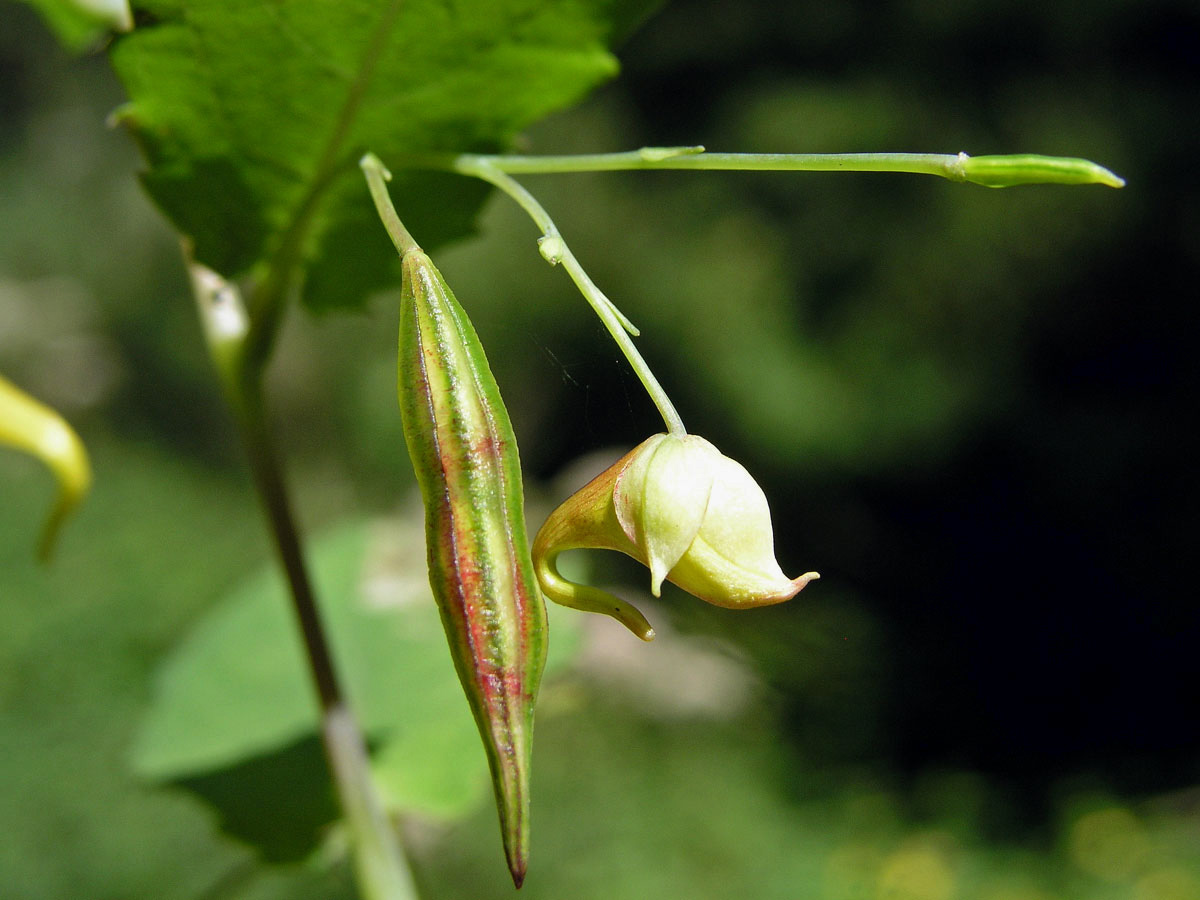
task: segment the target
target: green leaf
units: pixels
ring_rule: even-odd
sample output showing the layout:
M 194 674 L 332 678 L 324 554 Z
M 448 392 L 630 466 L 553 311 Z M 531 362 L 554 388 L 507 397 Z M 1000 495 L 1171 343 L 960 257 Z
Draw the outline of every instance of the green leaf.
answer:
M 395 522 L 343 525 L 312 541 L 310 561 L 336 660 L 372 746 L 374 764 L 390 807 L 449 819 L 487 797 L 488 773 L 482 746 L 447 648 L 444 633 L 428 586 L 422 525 L 419 516 Z M 318 713 L 283 582 L 272 566 L 254 575 L 217 604 L 160 666 L 153 703 L 133 752 L 137 773 L 155 780 L 180 782 L 220 807 L 226 820 L 246 818 L 244 811 L 228 808 L 222 797 L 237 800 L 229 779 L 212 776 L 256 769 L 252 761 L 301 745 L 317 731 Z M 568 622 L 555 629 L 555 645 L 548 667 L 560 666 L 574 651 L 577 639 Z M 237 829 L 253 838 L 253 826 Z
M 335 3 L 306 0 L 284 4 L 246 4 L 232 0 L 150 0 L 139 8 L 138 27 L 115 44 L 111 58 L 132 99 L 118 117 L 132 130 L 146 157 L 145 185 L 165 214 L 194 242 L 196 259 L 228 277 L 240 276 L 265 260 L 280 274 L 298 261 L 306 272 L 305 297 L 313 307 L 359 306 L 367 290 L 389 284 L 398 273 L 354 163 L 368 149 L 385 160 L 397 152 L 497 150 L 535 120 L 573 103 L 618 69 L 606 46 L 654 5 L 653 0 L 459 0 L 345 0 Z M 404 217 L 426 247 L 467 232 L 487 189 L 464 178 L 399 172 L 392 188 Z
M 221 831 L 255 847 L 265 862 L 273 863 L 299 862 L 310 856 L 330 824 L 338 818 L 339 808 L 329 776 L 328 765 L 320 739 L 313 735 L 277 751 L 252 758 L 214 772 L 176 779 L 176 784 L 201 798 L 217 811 Z

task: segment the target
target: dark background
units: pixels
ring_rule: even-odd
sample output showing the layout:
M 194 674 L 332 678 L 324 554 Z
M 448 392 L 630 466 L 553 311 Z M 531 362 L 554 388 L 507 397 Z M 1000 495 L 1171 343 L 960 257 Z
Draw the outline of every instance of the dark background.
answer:
M 905 177 L 755 176 L 730 178 L 742 210 L 773 229 L 788 271 L 786 320 L 799 342 L 879 340 L 846 319 L 891 313 L 909 336 L 903 352 L 931 357 L 941 377 L 975 394 L 933 434 L 912 437 L 885 458 L 829 440 L 816 464 L 797 452 L 783 464 L 752 428 L 722 442 L 759 474 L 781 523 L 781 552 L 797 568 L 820 567 L 826 580 L 760 627 L 803 630 L 805 604 L 824 591 L 853 591 L 886 642 L 874 720 L 855 707 L 818 708 L 803 689 L 788 697 L 790 735 L 817 753 L 828 750 L 809 735 L 828 727 L 837 753 L 885 761 L 911 773 L 935 762 L 967 765 L 1038 789 L 1071 770 L 1099 771 L 1131 790 L 1161 790 L 1197 777 L 1200 690 L 1192 653 L 1200 625 L 1189 563 L 1197 530 L 1195 392 L 1196 169 L 1200 20 L 1194 8 L 1164 4 L 736 4 L 673 3 L 625 47 L 621 88 L 627 144 L 704 142 L 713 149 L 1025 151 L 1087 156 L 1111 166 L 1130 181 L 1122 194 L 1039 188 L 975 198 Z M 708 361 L 698 354 L 671 363 L 672 390 L 693 429 L 705 434 L 729 428 L 690 375 Z M 859 441 L 889 441 L 906 427 L 881 408 Z M 843 358 L 880 366 L 864 378 L 887 384 L 891 376 L 869 348 L 848 347 Z M 621 430 L 627 410 L 613 387 L 603 428 Z M 939 208 L 944 203 L 974 203 L 980 221 L 961 222 Z M 785 397 L 767 395 L 760 402 L 786 416 L 806 413 Z M 746 623 L 712 614 L 704 622 L 734 638 Z M 769 660 L 766 670 L 791 695 L 787 661 Z M 586 442 L 579 439 L 539 466 L 550 472 Z M 556 412 L 567 421 L 579 407 L 568 394 Z M 754 296 L 729 296 L 733 315 Z M 588 407 L 592 430 L 604 412 Z M 565 435 L 586 435 L 583 419 Z M 902 257 L 910 250 L 931 272 Z

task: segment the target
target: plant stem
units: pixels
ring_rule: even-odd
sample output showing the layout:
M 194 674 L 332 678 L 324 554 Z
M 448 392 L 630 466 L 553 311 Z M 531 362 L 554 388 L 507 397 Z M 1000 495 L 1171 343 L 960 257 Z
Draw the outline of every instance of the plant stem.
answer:
M 279 459 L 268 428 L 262 391 L 263 360 L 246 346 L 253 330 L 238 288 L 193 261 L 185 248 L 193 289 L 210 354 L 245 446 L 252 475 L 289 588 L 321 713 L 321 730 L 336 789 L 352 837 L 357 878 L 366 900 L 414 900 L 417 896 L 412 878 L 370 774 L 365 741 L 340 684 L 307 569 Z
M 619 346 L 661 414 L 670 433 L 682 435 L 686 432 L 678 413 L 631 340 L 639 332 L 591 280 L 540 203 L 511 174 L 545 174 L 658 169 L 681 170 L 853 172 L 886 172 L 936 175 L 956 182 L 971 182 L 995 188 L 1038 183 L 1124 185 L 1124 180 L 1090 160 L 1025 154 L 970 157 L 966 154 L 892 153 L 781 154 L 773 153 L 708 153 L 703 146 L 645 147 L 631 152 L 546 156 L 427 153 L 395 155 L 394 165 L 454 172 L 484 180 L 504 191 L 526 211 L 543 232 L 538 249 L 551 265 L 561 263 Z M 360 160 L 376 206 L 401 255 L 416 246 L 388 201 L 385 181 L 392 177 L 376 156 L 368 154 Z
M 680 417 L 666 393 L 633 343 L 631 336 L 639 332 L 589 277 L 568 246 L 546 210 L 525 188 L 505 173 L 493 167 L 482 157 L 459 156 L 455 164 L 455 171 L 487 181 L 505 192 L 527 212 L 543 233 L 538 246 L 544 258 L 554 266 L 561 262 L 564 268 L 618 345 L 657 408 L 670 434 L 685 435 L 686 430 Z
M 420 249 L 418 244 L 400 220 L 388 193 L 386 182 L 391 180 L 391 174 L 374 154 L 368 153 L 360 161 L 360 167 L 364 174 L 370 194 L 384 227 L 401 257 L 411 251 Z
M 549 156 L 530 156 L 508 155 L 484 157 L 490 165 L 512 174 L 559 173 L 659 169 L 678 170 L 854 172 L 886 172 L 936 175 L 958 181 L 963 181 L 961 159 L 958 155 L 905 153 L 785 154 L 763 153 L 730 153 L 708 152 L 701 146 L 671 148 L 650 148 L 618 153 Z
M 830 172 L 885 172 L 935 175 L 957 182 L 969 182 L 995 187 L 1041 183 L 1078 184 L 1101 184 L 1111 187 L 1122 187 L 1125 181 L 1107 169 L 1086 159 L 1022 154 L 971 157 L 965 153 L 951 154 L 908 153 L 845 153 L 821 154 L 737 153 L 707 152 L 704 147 L 647 147 L 627 152 L 552 156 L 416 154 L 395 157 L 396 166 L 462 171 L 479 165 L 510 174 L 545 174 L 636 170 L 688 170 Z

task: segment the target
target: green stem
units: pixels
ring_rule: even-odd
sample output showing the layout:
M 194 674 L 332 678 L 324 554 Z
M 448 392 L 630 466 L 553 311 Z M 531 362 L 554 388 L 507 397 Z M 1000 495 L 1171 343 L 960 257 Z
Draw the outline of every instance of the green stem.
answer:
M 449 171 L 485 180 L 505 192 L 528 213 L 543 233 L 538 249 L 551 265 L 561 263 L 613 337 L 657 407 L 671 433 L 685 434 L 684 426 L 676 410 L 630 338 L 639 332 L 587 275 L 542 205 L 510 175 L 662 169 L 677 170 L 868 172 L 929 174 L 955 181 L 998 187 L 1039 183 L 1124 185 L 1124 180 L 1095 163 L 1084 159 L 1030 155 L 969 156 L 965 154 L 879 153 L 804 154 L 708 153 L 703 146 L 645 148 L 630 152 L 549 156 L 452 154 L 439 153 L 399 154 L 392 159 L 395 165 Z M 402 255 L 415 244 L 387 202 L 385 182 L 391 175 L 371 153 L 360 161 L 380 214 Z
M 1124 185 L 1123 179 L 1090 160 L 1025 154 L 970 157 L 966 154 L 886 153 L 787 154 L 769 153 L 709 153 L 701 146 L 660 148 L 648 147 L 629 152 L 551 156 L 418 154 L 395 157 L 396 166 L 464 171 L 480 166 L 510 174 L 543 174 L 641 170 L 802 171 L 811 172 L 885 172 L 935 175 L 957 182 L 970 182 L 994 187 L 1040 183 Z
M 538 246 L 544 258 L 553 265 L 561 263 L 586 300 L 596 313 L 623 353 L 660 413 L 669 432 L 678 435 L 687 434 L 682 420 L 666 393 L 633 343 L 631 336 L 639 332 L 594 283 L 573 254 L 545 209 L 525 188 L 505 173 L 493 167 L 482 157 L 459 156 L 455 164 L 455 171 L 487 181 L 505 192 L 527 212 L 543 233 Z
M 341 703 L 325 709 L 322 716 L 322 734 L 341 804 L 353 843 L 357 878 L 365 900 L 417 900 L 418 894 L 403 852 L 372 777 L 364 737 L 356 718 L 348 705 Z
M 419 246 L 398 217 L 387 190 L 386 182 L 391 180 L 391 174 L 374 154 L 368 153 L 360 161 L 360 166 L 366 179 L 369 191 L 385 229 L 391 238 L 401 257 L 413 250 L 420 250 Z
M 349 706 L 336 672 L 304 557 L 279 459 L 267 425 L 262 388 L 263 360 L 246 346 L 254 331 L 238 288 L 192 260 L 185 247 L 189 272 L 208 348 L 245 446 L 253 478 L 288 583 L 321 712 L 321 730 L 336 789 L 352 837 L 358 882 L 367 900 L 414 900 L 417 896 L 412 878 L 370 774 L 364 738 Z
M 659 169 L 674 170 L 800 171 L 887 172 L 937 175 L 952 180 L 963 181 L 961 160 L 957 155 L 904 153 L 789 154 L 707 152 L 702 146 L 672 148 L 648 148 L 620 153 L 559 156 L 499 156 L 488 158 L 490 164 L 512 174 L 557 173 Z

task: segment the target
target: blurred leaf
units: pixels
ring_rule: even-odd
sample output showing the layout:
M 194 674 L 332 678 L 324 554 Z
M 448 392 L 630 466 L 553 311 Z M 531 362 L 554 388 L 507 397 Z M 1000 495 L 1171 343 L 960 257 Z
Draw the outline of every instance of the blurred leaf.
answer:
M 450 819 L 464 814 L 486 797 L 486 770 L 481 767 L 481 747 L 474 723 L 467 715 L 434 715 L 423 721 L 412 721 L 392 734 L 373 755 L 373 766 L 379 786 L 394 808 L 418 811 L 437 818 Z M 456 710 L 463 704 L 455 696 L 453 705 Z
M 202 798 L 218 812 L 222 831 L 255 846 L 266 861 L 273 863 L 298 862 L 307 857 L 318 844 L 323 830 L 338 817 L 339 812 L 320 740 L 314 734 L 273 753 L 267 753 L 214 772 L 180 779 L 175 783 Z
M 287 744 L 316 729 L 317 710 L 305 669 L 298 630 L 292 620 L 284 585 L 270 568 L 257 574 L 212 610 L 178 648 L 169 655 L 159 673 L 156 699 L 134 751 L 135 769 L 148 777 L 159 778 L 210 771 Z M 350 607 L 365 547 L 365 528 L 347 528 L 313 544 L 311 563 L 317 594 L 325 600 L 324 612 L 333 620 Z
M 837 836 L 808 817 L 775 787 L 778 773 L 787 762 L 779 746 L 754 716 L 740 717 L 734 723 L 682 719 L 654 720 L 631 713 L 625 696 L 608 686 L 601 691 L 580 686 L 586 704 L 576 713 L 539 725 L 542 755 L 535 772 L 533 872 L 522 891 L 539 898 L 619 898 L 686 897 L 701 900 L 734 897 L 779 900 L 816 896 L 821 880 L 821 862 Z M 481 810 L 474 827 L 453 829 L 425 866 L 440 898 L 501 898 L 505 888 L 486 876 L 494 852 L 485 842 Z M 656 646 L 636 647 L 640 654 L 654 654 Z M 543 869 L 539 860 L 559 861 Z
M 132 27 L 132 17 L 127 0 L 25 0 L 32 6 L 38 9 L 59 40 L 71 50 L 81 51 L 95 44 L 107 33 L 114 30 L 125 31 Z
M 146 777 L 177 782 L 217 806 L 231 832 L 261 845 L 269 857 L 294 860 L 311 850 L 319 828 L 333 818 L 323 771 L 302 749 L 317 730 L 318 714 L 282 579 L 272 565 L 237 588 L 207 616 L 161 666 L 154 702 L 134 751 L 134 767 Z M 381 786 L 392 808 L 447 818 L 459 815 L 487 796 L 487 769 L 479 738 L 447 650 L 444 634 L 426 579 L 423 531 L 419 517 L 369 528 L 360 522 L 339 527 L 312 541 L 311 565 L 335 656 L 372 744 Z M 576 650 L 576 634 L 567 622 L 556 629 L 548 670 L 562 664 Z M 280 804 L 292 810 L 290 835 L 271 835 L 271 822 L 278 820 Z M 262 781 L 269 760 L 286 760 L 291 776 Z M 297 800 L 295 793 L 319 795 Z
M 239 900 L 355 897 L 347 874 L 265 868 L 213 829 L 211 811 L 180 792 L 147 790 L 129 771 L 128 748 L 147 705 L 147 683 L 154 664 L 213 598 L 260 556 L 267 545 L 242 480 L 179 454 L 169 455 L 148 441 L 118 442 L 99 428 L 88 433 L 98 478 L 93 493 L 66 534 L 55 567 L 38 567 L 28 550 L 27 531 L 48 487 L 31 461 L 5 452 L 0 458 L 0 678 L 0 866 L 5 900 L 58 900 L 62 898 L 188 900 L 210 895 Z
M 625 0 L 579 0 L 550 4 L 520 0 L 465 0 L 450 7 L 432 0 L 249 5 L 225 0 L 152 0 L 139 9 L 139 27 L 113 47 L 112 60 L 132 99 L 119 116 L 137 137 L 148 163 L 143 183 L 179 230 L 193 239 L 197 259 L 229 277 L 241 275 L 259 261 L 299 251 L 307 271 L 306 300 L 315 307 L 360 306 L 367 291 L 392 281 L 394 257 L 372 209 L 355 163 L 368 148 L 385 160 L 400 152 L 498 149 L 529 123 L 577 101 L 587 90 L 615 74 L 618 66 L 605 44 L 653 5 Z M 486 188 L 464 179 L 420 173 L 398 176 L 392 188 L 407 224 L 426 247 L 467 232 Z

